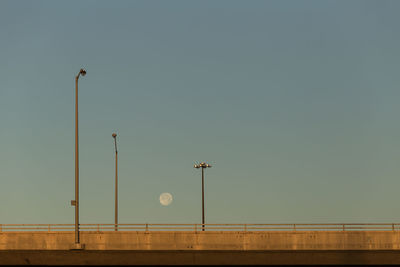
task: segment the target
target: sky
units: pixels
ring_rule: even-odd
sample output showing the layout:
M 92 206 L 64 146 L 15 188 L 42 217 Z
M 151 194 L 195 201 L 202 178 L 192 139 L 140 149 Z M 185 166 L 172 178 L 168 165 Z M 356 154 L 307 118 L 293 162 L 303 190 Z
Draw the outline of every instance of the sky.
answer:
M 333 223 L 400 222 L 399 194 L 400 182 L 400 89 L 400 32 L 400 1 L 288 1 L 206 1 L 52 1 L 2 0 L 0 4 L 0 223 L 74 223 L 74 209 L 69 202 L 74 199 L 75 77 L 81 68 L 85 68 L 88 75 L 79 79 L 80 217 L 80 223 L 114 223 L 114 143 L 112 133 L 117 132 L 119 169 L 119 223 L 201 223 L 201 171 L 192 166 L 203 161 L 213 166 L 205 171 L 205 223 Z M 162 207 L 158 198 L 163 191 L 173 195 L 173 203 Z

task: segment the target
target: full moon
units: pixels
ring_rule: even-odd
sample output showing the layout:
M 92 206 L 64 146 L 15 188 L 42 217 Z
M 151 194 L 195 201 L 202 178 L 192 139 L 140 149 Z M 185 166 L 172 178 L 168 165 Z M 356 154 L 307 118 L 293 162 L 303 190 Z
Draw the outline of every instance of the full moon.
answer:
M 170 205 L 172 202 L 173 198 L 171 194 L 169 193 L 162 193 L 159 198 L 161 205 L 166 206 Z

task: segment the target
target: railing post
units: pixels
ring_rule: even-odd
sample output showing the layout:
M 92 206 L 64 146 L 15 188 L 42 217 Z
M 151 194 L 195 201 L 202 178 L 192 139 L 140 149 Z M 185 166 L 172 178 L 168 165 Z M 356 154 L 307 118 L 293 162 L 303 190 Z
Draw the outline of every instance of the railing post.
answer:
M 343 224 L 342 227 L 343 231 L 345 231 L 345 224 Z
M 146 223 L 146 230 L 144 231 L 148 232 L 149 231 L 148 227 L 148 223 Z
M 194 224 L 194 227 L 196 233 L 197 231 L 197 224 Z
M 392 226 L 392 230 L 395 231 L 394 224 L 393 222 Z
M 296 231 L 296 224 L 294 224 L 293 227 L 294 231 Z
M 49 223 L 48 225 L 48 232 L 52 231 L 51 230 L 51 227 Z

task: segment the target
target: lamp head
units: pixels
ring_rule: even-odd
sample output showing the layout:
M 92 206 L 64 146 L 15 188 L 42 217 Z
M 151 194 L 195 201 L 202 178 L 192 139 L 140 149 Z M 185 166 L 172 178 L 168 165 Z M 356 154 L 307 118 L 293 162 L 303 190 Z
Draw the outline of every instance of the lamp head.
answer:
M 117 134 L 115 133 L 113 133 L 112 136 L 114 138 L 116 138 Z
M 86 71 L 84 69 L 80 69 L 79 75 L 80 73 L 83 77 L 84 76 L 86 75 Z

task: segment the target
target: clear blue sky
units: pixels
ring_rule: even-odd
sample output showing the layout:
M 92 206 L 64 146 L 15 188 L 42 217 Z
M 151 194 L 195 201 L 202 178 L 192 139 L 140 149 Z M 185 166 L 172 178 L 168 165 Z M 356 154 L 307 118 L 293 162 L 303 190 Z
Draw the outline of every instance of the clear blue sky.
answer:
M 81 223 L 112 223 L 114 218 L 114 161 L 112 132 L 117 131 L 119 146 L 120 223 L 201 223 L 201 172 L 193 168 L 194 162 L 205 161 L 214 166 L 206 172 L 206 221 L 210 223 L 400 222 L 400 74 L 400 1 L 176 1 L 0 1 L 0 178 L 0 223 L 74 223 L 74 208 L 69 205 L 74 196 L 74 77 L 83 66 L 88 75 L 80 79 L 80 169 Z M 169 207 L 162 207 L 157 199 L 162 192 L 170 192 L 175 198 Z

